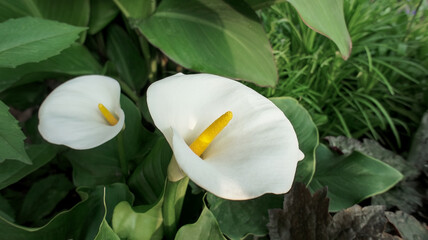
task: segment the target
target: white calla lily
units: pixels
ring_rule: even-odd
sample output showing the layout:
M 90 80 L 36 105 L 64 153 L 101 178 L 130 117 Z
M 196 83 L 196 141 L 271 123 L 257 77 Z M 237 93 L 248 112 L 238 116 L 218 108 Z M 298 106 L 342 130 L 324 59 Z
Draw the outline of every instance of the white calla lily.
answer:
M 236 200 L 242 200 L 254 198 L 266 193 L 272 193 L 279 194 L 287 192 L 291 187 L 294 177 L 298 161 L 304 157 L 298 146 L 297 136 L 291 124 L 280 109 L 275 106 L 272 102 L 255 91 L 236 81 L 209 74 L 200 74 L 188 75 L 178 74 L 153 83 L 147 91 L 147 101 L 150 113 L 156 126 L 165 136 L 173 150 L 176 162 L 181 170 L 194 182 L 208 191 L 222 198 Z M 228 111 L 233 112 L 233 117 L 227 125 L 216 137 L 200 157 L 188 146 L 215 120 Z
M 115 80 L 106 76 L 92 75 L 79 77 L 69 80 L 52 91 L 42 104 L 39 110 L 39 124 L 38 128 L 43 138 L 49 142 L 56 144 L 62 144 L 74 149 L 88 149 L 96 147 L 106 142 L 114 137 L 122 130 L 125 118 L 124 113 L 120 106 L 120 84 Z

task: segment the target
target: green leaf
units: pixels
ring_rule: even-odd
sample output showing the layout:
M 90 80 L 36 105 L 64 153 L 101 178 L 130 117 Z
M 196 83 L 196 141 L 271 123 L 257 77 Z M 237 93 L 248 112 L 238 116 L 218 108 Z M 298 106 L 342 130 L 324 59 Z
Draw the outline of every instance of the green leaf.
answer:
M 267 234 L 268 230 L 266 225 L 269 221 L 268 212 L 269 209 L 277 208 L 281 207 L 284 198 L 283 195 L 277 195 L 269 194 L 255 199 L 243 201 L 233 201 L 220 198 L 208 193 L 206 198 L 209 205 L 209 209 L 218 221 L 221 231 L 231 239 L 233 240 L 237 240 L 241 239 L 247 235 L 252 234 L 258 236 L 263 236 Z
M 43 239 L 47 240 L 68 239 L 81 239 L 88 240 L 93 239 L 98 235 L 104 221 L 105 222 L 111 222 L 111 216 L 114 208 L 120 201 L 133 201 L 132 195 L 124 184 L 116 184 L 105 187 L 101 186 L 94 188 L 79 188 L 77 191 L 83 200 L 69 210 L 62 212 L 57 215 L 47 224 L 39 228 L 30 228 L 17 225 L 10 222 L 0 217 L 0 239 L 29 240 L 36 240 Z
M 100 0 L 92 0 L 90 1 L 91 5 L 90 10 L 91 11 L 89 25 L 89 33 L 91 34 L 95 34 L 101 30 L 106 26 L 116 17 L 119 12 L 119 10 L 116 6 L 113 1 L 109 0 L 110 1 Z
M 298 166 L 296 172 L 296 176 L 295 180 L 299 182 L 303 182 L 309 184 L 315 172 L 315 155 L 316 149 L 319 143 L 319 137 L 317 128 L 310 115 L 306 109 L 298 103 L 298 101 L 292 98 L 288 97 L 282 97 L 278 98 L 269 98 L 277 107 L 283 111 L 286 116 L 290 121 L 294 128 L 296 132 L 299 144 L 299 147 L 304 154 L 305 154 L 305 158 L 301 161 L 299 161 Z
M 115 65 L 117 69 L 122 80 L 126 82 L 132 89 L 138 91 L 146 84 L 148 75 L 147 64 L 144 59 L 139 52 L 139 48 L 133 43 L 130 37 L 122 28 L 117 25 L 113 25 L 108 28 L 106 42 L 107 54 L 110 59 Z
M 390 166 L 376 159 L 370 157 L 358 152 L 354 152 L 348 156 L 337 156 L 324 145 L 320 145 L 317 150 L 317 166 L 316 171 L 310 186 L 311 190 L 315 191 L 325 186 L 328 186 L 328 196 L 330 199 L 330 211 L 337 211 L 351 206 L 368 197 L 385 192 L 399 182 L 403 178 L 402 174 Z
M 110 226 L 105 219 L 104 219 L 99 229 L 99 231 L 94 240 L 120 240 L 120 238 L 113 230 Z
M 288 0 L 296 9 L 299 12 L 300 16 L 308 27 L 330 38 L 338 47 L 342 56 L 345 60 L 348 59 L 351 53 L 352 45 L 351 39 L 345 22 L 343 7 L 343 0 L 321 0 L 317 1 L 307 0 Z
M 378 159 L 391 166 L 403 174 L 403 180 L 391 189 L 384 193 L 372 197 L 371 201 L 372 205 L 384 205 L 388 208 L 396 207 L 409 213 L 415 211 L 420 206 L 422 206 L 422 195 L 420 194 L 418 189 L 420 184 L 416 179 L 420 174 L 420 170 L 422 166 L 419 169 L 415 167 L 407 161 L 401 156 L 391 151 L 384 148 L 376 141 L 369 139 L 365 139 L 361 142 L 355 139 L 343 137 L 344 136 L 334 137 L 329 136 L 329 137 L 324 138 L 328 140 L 330 146 L 335 149 L 339 149 L 343 154 L 349 154 L 354 151 L 358 151 L 371 157 Z
M 73 183 L 77 186 L 92 186 L 108 184 L 119 182 L 123 182 L 123 178 L 119 162 L 119 157 L 117 149 L 117 140 L 115 138 L 98 147 L 92 149 L 80 151 L 74 150 L 67 151 L 64 155 L 71 163 L 73 168 Z
M 43 18 L 57 21 L 69 24 L 76 26 L 88 26 L 89 21 L 90 7 L 89 0 L 75 0 L 71 1 L 67 0 L 33 0 Z
M 53 20 L 77 26 L 87 26 L 89 17 L 89 0 L 75 0 L 71 1 L 65 0 L 25 0 L 9 1 L 5 0 L 0 2 L 0 22 L 4 21 L 11 18 L 18 18 L 28 16 Z
M 101 66 L 84 46 L 76 44 L 73 44 L 72 46 L 64 50 L 60 54 L 38 63 L 28 63 L 15 68 L 0 68 L 0 77 L 3 81 L 0 81 L 0 92 L 14 85 L 21 85 L 27 83 L 41 80 L 51 75 L 56 76 L 60 74 L 72 75 L 76 76 L 80 75 L 101 74 L 102 70 Z M 43 75 L 39 77 L 36 73 L 43 73 Z M 53 73 L 51 74 L 45 74 L 47 73 Z
M 84 30 L 85 28 L 73 26 L 53 21 L 36 18 L 26 17 L 25 18 L 13 19 L 0 23 L 0 39 L 3 39 L 0 43 L 0 67 L 15 67 L 24 63 L 37 62 L 41 61 L 58 54 L 63 50 L 67 48 L 78 38 L 78 34 Z
M 18 181 L 47 163 L 53 159 L 56 155 L 58 148 L 51 144 L 41 144 L 37 145 L 32 145 L 26 150 L 32 162 L 32 165 L 30 165 L 20 162 L 12 160 L 6 160 L 0 164 L 0 190 Z
M 18 121 L 9 113 L 9 109 L 7 105 L 0 101 L 0 159 L 11 159 L 20 161 L 27 164 L 31 164 L 32 163 L 27 154 L 24 148 L 24 143 L 23 141 L 26 137 L 22 132 L 18 124 Z
M 149 240 L 162 239 L 163 235 L 163 229 L 162 225 L 163 221 L 162 214 L 162 208 L 163 198 L 159 198 L 161 199 L 155 205 L 151 206 L 139 206 L 132 208 L 130 204 L 125 201 L 120 203 L 115 207 L 113 215 L 113 228 L 120 238 L 124 239 L 133 240 Z
M 0 217 L 5 219 L 10 222 L 14 222 L 15 220 L 15 211 L 11 206 L 8 200 L 1 195 L 0 196 Z
M 136 19 L 141 18 L 145 18 L 149 16 L 154 10 L 156 6 L 156 1 L 154 0 L 113 0 L 127 18 L 132 18 Z
M 41 104 L 47 94 L 47 90 L 46 85 L 38 83 L 30 83 L 22 86 L 18 86 L 14 88 L 10 88 L 3 92 L 0 92 L 0 99 L 7 105 L 15 110 L 21 111 L 17 117 L 20 121 L 24 124 L 26 123 L 27 117 L 29 118 L 34 111 L 31 107 L 36 106 Z M 25 134 L 27 138 L 30 138 L 28 129 L 23 124 L 22 128 L 25 129 Z
M 168 143 L 165 138 L 158 138 L 148 155 L 144 157 L 140 165 L 138 166 L 130 177 L 128 182 L 129 186 L 134 193 L 144 202 L 150 204 L 156 202 L 163 190 L 166 177 L 167 168 L 172 156 L 172 151 Z
M 136 25 L 149 42 L 156 46 L 174 61 L 183 66 L 194 70 L 243 80 L 264 86 L 274 86 L 277 81 L 277 73 L 270 44 L 255 12 L 243 1 L 231 1 L 225 2 L 221 0 L 190 0 L 186 1 L 164 0 L 160 4 L 154 14 L 148 18 L 140 21 Z
M 33 0 L 23 0 L 11 1 L 3 0 L 1 1 L 0 2 L 0 22 L 2 22 L 12 18 L 18 18 L 28 16 L 32 16 L 41 18 L 42 16 L 37 6 L 34 2 Z
M 74 188 L 73 184 L 69 181 L 65 175 L 61 174 L 53 175 L 38 181 L 32 186 L 28 192 L 25 197 L 20 211 L 18 217 L 18 222 L 34 222 L 41 219 L 49 214 L 64 197 L 66 197 L 69 191 Z
M 175 240 L 201 239 L 220 240 L 225 240 L 227 239 L 223 236 L 215 217 L 209 209 L 205 206 L 199 218 L 196 223 L 186 225 L 180 228 L 176 235 Z
M 269 6 L 275 4 L 283 2 L 285 2 L 288 0 L 245 0 L 245 2 L 251 6 L 254 10 L 258 10 Z

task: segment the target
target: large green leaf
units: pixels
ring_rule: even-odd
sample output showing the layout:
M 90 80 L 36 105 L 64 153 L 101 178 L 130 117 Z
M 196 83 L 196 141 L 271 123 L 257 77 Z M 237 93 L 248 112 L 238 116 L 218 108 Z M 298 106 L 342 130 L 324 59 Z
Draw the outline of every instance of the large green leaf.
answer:
M 284 2 L 288 1 L 286 0 L 245 0 L 254 10 L 258 10 L 269 6 L 273 4 Z
M 117 25 L 113 25 L 108 28 L 106 44 L 107 54 L 110 59 L 114 64 L 116 68 L 119 73 L 121 79 L 127 83 L 132 89 L 138 91 L 146 84 L 148 75 L 147 64 L 146 62 L 139 52 L 139 48 L 133 43 L 130 37 L 122 28 Z
M 91 34 L 95 34 L 105 27 L 110 22 L 116 17 L 119 12 L 119 10 L 116 6 L 113 1 L 109 0 L 110 1 L 100 0 L 91 0 L 91 5 L 90 12 L 91 10 L 89 25 L 89 33 Z
M 315 155 L 316 149 L 319 143 L 319 139 L 318 132 L 317 128 L 310 115 L 305 108 L 298 103 L 295 99 L 288 97 L 281 97 L 279 98 L 272 98 L 270 99 L 277 107 L 281 109 L 292 124 L 296 132 L 299 144 L 299 147 L 305 155 L 304 159 L 298 163 L 295 180 L 303 183 L 309 184 L 315 172 Z
M 113 230 L 110 226 L 105 219 L 104 219 L 99 229 L 99 231 L 97 235 L 95 236 L 94 240 L 120 240 L 120 238 Z
M 278 195 L 268 194 L 255 199 L 243 201 L 234 201 L 222 199 L 208 193 L 207 196 L 207 200 L 209 204 L 209 209 L 218 221 L 221 231 L 231 239 L 233 240 L 237 240 L 241 239 L 247 235 L 250 234 L 258 236 L 263 236 L 268 233 L 267 224 L 269 222 L 268 209 L 281 208 L 284 199 L 283 195 Z
M 47 163 L 53 159 L 56 155 L 58 148 L 50 144 L 42 144 L 38 145 L 32 145 L 26 150 L 32 162 L 32 166 L 18 161 L 12 160 L 6 160 L 0 164 L 0 190 L 18 181 Z
M 153 11 L 154 10 L 156 5 L 156 1 L 154 0 L 113 0 L 127 18 L 134 18 L 132 19 L 144 18 L 148 17 Z
M 11 18 L 18 18 L 27 16 L 42 17 L 42 16 L 37 6 L 34 2 L 33 0 L 19 0 L 13 1 L 5 0 L 1 0 L 0 3 L 0 22 L 2 22 Z
M 152 148 L 149 154 L 143 158 L 142 162 L 137 167 L 129 179 L 128 183 L 130 187 L 139 199 L 146 203 L 153 203 L 157 201 L 162 192 L 164 185 L 166 177 L 166 173 L 168 165 L 172 155 L 172 151 L 168 143 L 165 138 L 158 138 L 158 139 Z
M 201 239 L 220 240 L 225 240 L 227 239 L 223 236 L 215 217 L 207 207 L 205 206 L 199 218 L 196 223 L 186 225 L 180 228 L 176 235 L 175 240 Z
M 17 1 L 2 0 L 0 3 L 0 22 L 4 21 L 11 18 L 17 18 L 29 16 L 53 20 L 77 26 L 87 26 L 89 18 L 89 0 L 75 0 L 71 1 L 67 0 L 15 0 Z
M 243 1 L 231 1 L 225 2 L 221 0 L 189 0 L 185 1 L 163 0 L 153 15 L 137 23 L 137 27 L 150 42 L 159 48 L 174 61 L 183 66 L 194 70 L 249 81 L 262 86 L 274 86 L 277 81 L 277 73 L 270 45 L 257 16 L 251 8 Z
M 65 175 L 61 174 L 57 174 L 55 175 L 51 175 L 47 177 L 34 183 L 33 185 L 25 196 L 17 219 L 20 222 L 34 222 L 41 219 L 51 213 L 58 203 L 66 197 L 70 190 L 74 188 L 73 184 L 71 183 Z
M 89 21 L 90 7 L 89 0 L 72 0 L 74 1 L 66 0 L 33 0 L 34 4 L 37 6 L 38 10 L 43 18 L 57 21 L 77 26 L 88 26 Z
M 8 200 L 1 195 L 0 196 L 0 217 L 6 219 L 7 221 L 14 222 L 15 220 L 15 211 L 11 206 Z
M 317 150 L 317 166 L 316 171 L 310 186 L 311 191 L 315 191 L 326 186 L 328 187 L 328 196 L 330 199 L 330 211 L 338 211 L 349 207 L 359 202 L 364 199 L 384 192 L 391 188 L 403 178 L 402 174 L 398 171 L 390 166 L 378 160 L 365 155 L 359 152 L 354 152 L 349 155 L 337 156 L 324 145 L 320 145 Z
M 163 197 L 157 203 L 151 206 L 139 206 L 132 208 L 130 204 L 125 201 L 120 203 L 115 207 L 113 215 L 112 224 L 114 230 L 118 235 L 121 239 L 136 240 L 151 240 L 162 239 L 163 235 L 162 219 L 162 209 Z
M 132 202 L 133 198 L 126 185 L 120 184 L 115 184 L 106 187 L 100 186 L 93 188 L 80 188 L 77 190 L 81 197 L 82 201 L 69 210 L 61 212 L 53 218 L 50 222 L 43 226 L 38 228 L 30 228 L 17 225 L 10 222 L 0 217 L 0 239 L 29 240 L 37 240 L 42 239 L 46 240 L 69 239 L 75 239 L 92 240 L 98 235 L 100 230 L 103 230 L 106 226 L 102 226 L 104 222 L 110 223 L 113 209 L 119 202 L 124 201 Z
M 0 67 L 15 67 L 24 63 L 37 62 L 41 61 L 58 54 L 63 50 L 69 47 L 78 37 L 80 32 L 82 32 L 86 28 L 72 26 L 67 24 L 37 18 L 25 17 L 26 18 L 12 19 L 0 24 L 0 48 Z
M 24 148 L 24 144 L 23 140 L 26 138 L 18 125 L 18 121 L 9 113 L 9 107 L 0 100 L 0 162 L 5 159 L 12 159 L 20 161 L 27 164 L 31 164 L 31 160 L 29 158 Z
M 288 0 L 296 9 L 305 23 L 310 28 L 330 38 L 338 47 L 342 56 L 345 60 L 348 59 L 351 53 L 352 43 L 345 21 L 343 7 L 343 0 L 319 0 L 315 1 L 311 0 Z
M 79 75 L 100 74 L 102 71 L 102 67 L 94 58 L 88 50 L 83 45 L 74 44 L 63 51 L 58 55 L 37 63 L 30 63 L 19 66 L 15 68 L 0 68 L 0 77 L 3 81 L 0 81 L 0 92 L 14 85 L 20 85 L 31 82 L 41 80 L 52 75 L 56 76 L 59 74 L 73 75 L 75 76 Z M 43 73 L 40 77 L 36 73 Z M 47 73 L 53 73 L 51 74 L 45 74 Z

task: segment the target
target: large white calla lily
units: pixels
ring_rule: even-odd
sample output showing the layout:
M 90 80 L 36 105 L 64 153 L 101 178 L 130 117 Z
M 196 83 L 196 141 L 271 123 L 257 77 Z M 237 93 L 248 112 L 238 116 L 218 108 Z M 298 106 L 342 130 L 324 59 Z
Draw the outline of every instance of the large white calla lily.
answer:
M 89 149 L 100 145 L 115 137 L 122 130 L 125 118 L 124 113 L 120 106 L 120 84 L 115 80 L 106 76 L 92 75 L 78 77 L 70 80 L 53 90 L 42 104 L 39 110 L 39 124 L 38 128 L 43 138 L 49 142 L 56 144 L 62 144 L 74 149 Z
M 222 198 L 236 200 L 242 200 L 254 198 L 266 193 L 272 193 L 279 194 L 287 192 L 291 187 L 294 177 L 298 160 L 303 159 L 304 155 L 299 149 L 296 134 L 291 124 L 280 109 L 275 106 L 272 102 L 258 93 L 242 84 L 233 80 L 209 74 L 200 74 L 188 75 L 178 74 L 153 83 L 147 91 L 147 101 L 150 113 L 156 126 L 165 136 L 173 150 L 176 162 L 181 170 L 194 182 L 208 191 Z M 218 124 L 212 122 L 222 122 L 220 127 L 214 125 L 214 129 L 220 128 L 217 136 L 200 156 L 197 150 L 189 147 L 198 137 L 209 126 Z

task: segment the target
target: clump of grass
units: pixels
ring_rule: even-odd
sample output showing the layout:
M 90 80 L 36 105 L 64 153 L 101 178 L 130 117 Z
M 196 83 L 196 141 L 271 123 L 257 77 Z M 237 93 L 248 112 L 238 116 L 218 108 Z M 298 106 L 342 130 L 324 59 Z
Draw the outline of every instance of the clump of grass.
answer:
M 420 8 L 416 16 L 406 13 L 405 9 L 410 2 L 391 0 L 387 3 L 383 1 L 346 0 L 344 8 L 346 21 L 353 43 L 352 56 L 346 62 L 341 58 L 334 43 L 327 38 L 311 30 L 302 22 L 294 8 L 288 3 L 275 5 L 261 12 L 262 18 L 274 51 L 279 73 L 279 81 L 276 88 L 256 89 L 268 97 L 281 96 L 291 96 L 298 99 L 310 112 L 319 127 L 321 136 L 334 135 L 343 135 L 356 138 L 369 137 L 395 148 L 400 147 L 402 142 L 406 142 L 410 134 L 416 127 L 427 106 L 426 96 L 428 71 L 426 68 L 427 64 L 428 26 L 422 18 L 427 15 L 425 10 Z M 413 7 L 419 3 L 414 3 Z

